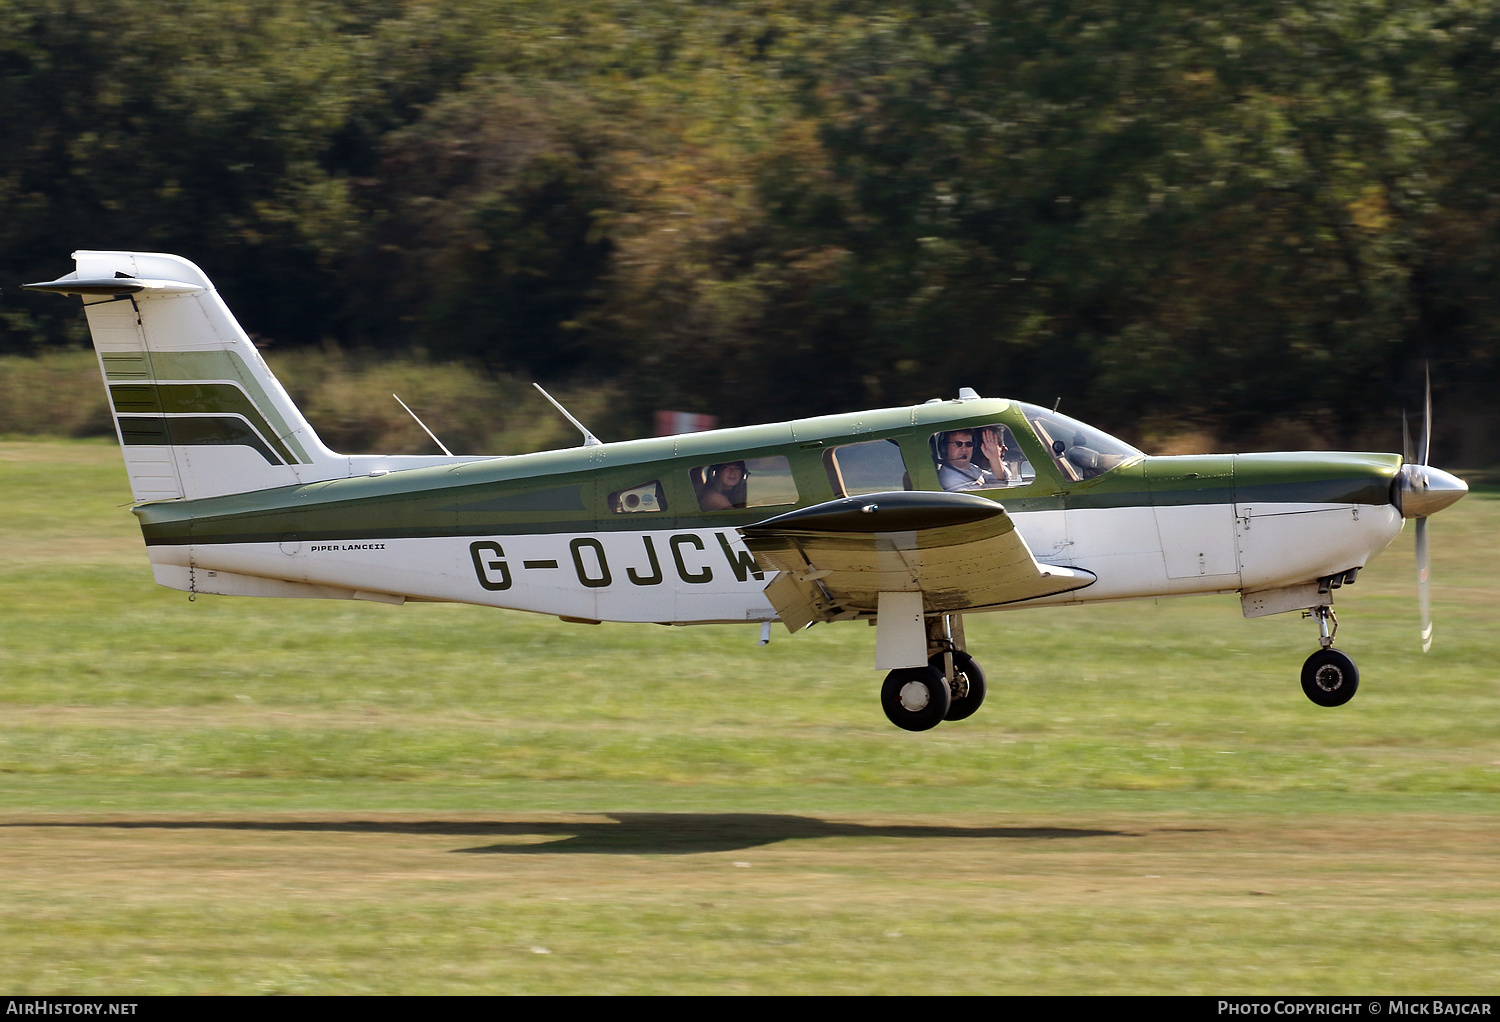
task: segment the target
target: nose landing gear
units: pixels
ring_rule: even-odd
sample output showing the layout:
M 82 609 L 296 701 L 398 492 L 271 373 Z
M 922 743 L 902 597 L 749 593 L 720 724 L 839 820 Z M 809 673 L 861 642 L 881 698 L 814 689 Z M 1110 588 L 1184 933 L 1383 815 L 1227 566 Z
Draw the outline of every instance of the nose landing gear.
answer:
M 1307 658 L 1301 671 L 1301 683 L 1304 692 L 1311 701 L 1320 706 L 1333 707 L 1345 704 L 1356 694 L 1359 681 L 1358 670 L 1352 658 L 1332 646 L 1337 628 L 1337 620 L 1330 606 L 1315 606 L 1305 613 L 1318 621 L 1320 632 L 1320 649 Z

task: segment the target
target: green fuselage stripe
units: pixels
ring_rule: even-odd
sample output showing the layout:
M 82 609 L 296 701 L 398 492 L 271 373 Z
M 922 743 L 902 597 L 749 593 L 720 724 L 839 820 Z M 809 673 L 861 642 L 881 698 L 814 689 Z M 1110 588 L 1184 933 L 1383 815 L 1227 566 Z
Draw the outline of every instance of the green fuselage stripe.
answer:
M 416 493 L 233 513 L 183 517 L 191 505 L 174 501 L 172 520 L 152 520 L 151 505 L 141 507 L 143 532 L 148 545 L 280 542 L 290 537 L 308 541 L 467 537 L 595 532 L 685 531 L 746 526 L 790 510 L 792 506 L 676 516 L 560 514 L 453 512 L 454 492 L 432 490 Z M 1253 485 L 1238 492 L 1232 482 L 1213 488 L 1131 490 L 1020 496 L 990 490 L 982 495 L 999 499 L 1012 514 L 1041 511 L 1205 504 L 1389 504 L 1389 484 L 1381 480 L 1347 479 L 1294 481 Z M 819 494 L 800 507 L 830 499 L 832 494 Z
M 732 529 L 835 498 L 823 455 L 841 445 L 889 438 L 898 445 L 913 487 L 920 490 L 940 490 L 929 442 L 933 432 L 999 421 L 1011 424 L 1038 476 L 1025 485 L 981 491 L 979 495 L 1000 502 L 1010 513 L 1204 504 L 1387 504 L 1401 457 L 1387 454 L 1303 453 L 1134 458 L 1094 479 L 1067 481 L 1008 401 L 980 400 L 957 407 L 918 406 L 673 437 L 654 438 L 398 472 L 378 477 L 359 476 L 197 500 L 148 503 L 136 508 L 147 544 L 279 542 L 289 537 L 314 541 Z M 785 457 L 798 497 L 796 504 L 702 513 L 691 475 L 705 465 L 772 456 Z M 669 513 L 612 514 L 608 495 L 657 482 Z

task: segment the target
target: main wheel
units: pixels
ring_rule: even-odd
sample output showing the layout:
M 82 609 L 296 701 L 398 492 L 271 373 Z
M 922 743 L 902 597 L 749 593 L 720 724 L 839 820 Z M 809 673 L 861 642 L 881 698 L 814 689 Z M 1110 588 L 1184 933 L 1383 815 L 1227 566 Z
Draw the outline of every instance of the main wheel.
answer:
M 953 659 L 955 678 L 950 688 L 951 700 L 945 719 L 949 721 L 962 720 L 974 714 L 980 707 L 986 695 L 985 675 L 977 662 L 967 652 L 953 651 Z M 943 674 L 945 670 L 944 653 L 939 652 L 929 660 L 929 666 Z
M 895 669 L 887 675 L 882 687 L 881 698 L 882 706 L 889 720 L 898 727 L 910 731 L 923 731 L 934 727 L 944 719 L 950 709 L 951 695 L 949 686 L 941 671 L 929 667 Z
M 1344 705 L 1355 695 L 1358 687 L 1358 670 L 1353 660 L 1346 654 L 1330 647 L 1316 651 L 1305 661 L 1301 674 L 1301 684 L 1308 699 L 1321 706 L 1330 707 Z

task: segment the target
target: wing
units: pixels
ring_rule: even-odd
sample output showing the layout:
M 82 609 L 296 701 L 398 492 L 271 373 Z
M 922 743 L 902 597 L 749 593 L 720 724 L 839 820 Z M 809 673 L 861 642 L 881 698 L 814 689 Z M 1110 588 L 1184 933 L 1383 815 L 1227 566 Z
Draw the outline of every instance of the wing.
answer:
M 953 612 L 999 606 L 1083 588 L 1097 579 L 1091 571 L 1037 563 L 1002 505 L 976 495 L 957 492 L 895 491 L 843 498 L 794 511 L 739 530 L 762 569 L 779 572 L 764 592 L 787 626 L 794 631 L 812 622 L 874 616 L 880 592 L 921 592 L 926 612 Z

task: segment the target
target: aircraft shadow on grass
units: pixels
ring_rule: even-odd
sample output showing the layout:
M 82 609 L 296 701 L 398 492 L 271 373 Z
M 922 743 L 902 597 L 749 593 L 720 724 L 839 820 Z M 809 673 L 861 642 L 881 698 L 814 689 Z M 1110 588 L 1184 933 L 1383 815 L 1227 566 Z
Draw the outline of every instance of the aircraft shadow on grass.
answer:
M 788 840 L 821 838 L 932 839 L 1076 839 L 1094 837 L 1132 837 L 1138 835 L 1118 830 L 1054 827 L 973 827 L 915 824 L 861 824 L 782 814 L 724 813 L 606 813 L 591 821 L 518 820 L 502 821 L 129 821 L 10 823 L 3 827 L 86 827 L 108 829 L 221 830 L 374 833 L 510 838 L 556 835 L 559 839 L 539 844 L 499 843 L 451 851 L 466 854 L 693 854 L 739 850 Z

